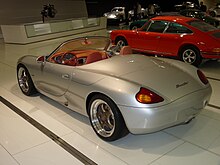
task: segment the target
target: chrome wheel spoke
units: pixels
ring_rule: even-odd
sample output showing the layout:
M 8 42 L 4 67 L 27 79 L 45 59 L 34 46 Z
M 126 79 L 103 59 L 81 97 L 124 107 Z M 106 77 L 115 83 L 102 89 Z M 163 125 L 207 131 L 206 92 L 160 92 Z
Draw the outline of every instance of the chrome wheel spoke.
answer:
M 27 92 L 29 89 L 28 77 L 26 73 L 24 68 L 21 67 L 18 72 L 18 79 L 19 85 L 22 90 L 22 91 Z
M 183 61 L 191 64 L 194 62 L 195 62 L 196 58 L 196 54 L 193 50 L 189 49 L 187 51 L 186 49 L 183 53 Z
M 104 137 L 108 137 L 112 135 L 114 133 L 115 125 L 114 115 L 111 109 L 107 103 L 102 100 L 97 99 L 92 103 L 90 111 L 91 115 L 91 120 L 95 130 L 96 130 L 96 132 L 100 134 L 100 135 Z
M 121 47 L 120 48 L 126 45 L 125 44 L 121 39 L 119 42 L 118 40 L 117 46 Z

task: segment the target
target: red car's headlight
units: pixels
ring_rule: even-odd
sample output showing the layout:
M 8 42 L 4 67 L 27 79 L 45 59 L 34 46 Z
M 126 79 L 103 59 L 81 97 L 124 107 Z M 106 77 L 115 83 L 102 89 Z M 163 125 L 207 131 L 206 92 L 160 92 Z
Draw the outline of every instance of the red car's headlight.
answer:
M 164 101 L 164 99 L 160 96 L 150 90 L 149 90 L 145 88 L 141 87 L 140 90 L 136 95 L 136 100 L 141 103 L 146 104 L 158 103 Z
M 199 78 L 205 85 L 209 83 L 208 79 L 206 77 L 202 72 L 203 71 L 197 70 L 197 73 Z

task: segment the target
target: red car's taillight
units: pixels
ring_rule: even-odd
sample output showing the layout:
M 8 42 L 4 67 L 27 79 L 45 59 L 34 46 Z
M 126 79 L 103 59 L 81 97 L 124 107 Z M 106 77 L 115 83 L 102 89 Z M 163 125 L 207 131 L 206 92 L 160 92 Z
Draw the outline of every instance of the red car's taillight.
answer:
M 136 95 L 136 100 L 141 103 L 147 104 L 158 103 L 164 101 L 164 99 L 160 96 L 150 90 L 149 90 L 145 88 L 141 87 L 140 90 Z
M 202 72 L 203 71 L 197 70 L 197 73 L 199 78 L 205 85 L 209 83 L 208 79 L 206 77 Z

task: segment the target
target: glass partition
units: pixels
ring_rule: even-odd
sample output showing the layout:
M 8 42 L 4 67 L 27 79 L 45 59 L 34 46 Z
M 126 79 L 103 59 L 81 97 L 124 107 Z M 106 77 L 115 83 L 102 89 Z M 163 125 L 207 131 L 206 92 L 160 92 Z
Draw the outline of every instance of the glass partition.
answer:
M 91 27 L 99 26 L 100 24 L 100 18 L 81 18 L 83 19 L 67 20 L 63 20 L 50 22 L 46 23 L 41 23 L 29 24 L 23 25 L 25 26 L 25 30 L 28 38 L 33 37 L 50 34 L 62 32 L 74 30 Z

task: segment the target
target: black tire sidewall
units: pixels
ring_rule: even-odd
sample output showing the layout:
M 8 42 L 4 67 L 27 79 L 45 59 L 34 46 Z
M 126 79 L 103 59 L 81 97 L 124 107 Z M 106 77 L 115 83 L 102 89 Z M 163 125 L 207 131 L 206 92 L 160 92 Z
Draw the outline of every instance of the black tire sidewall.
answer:
M 198 49 L 193 46 L 187 46 L 183 48 L 182 48 L 179 55 L 181 60 L 181 61 L 185 62 L 183 59 L 183 54 L 185 50 L 189 49 L 193 50 L 196 54 L 196 60 L 192 63 L 190 64 L 195 66 L 196 66 L 200 65 L 202 61 L 202 56 L 201 58 L 200 51 Z M 187 63 L 189 64 L 191 63 Z
M 214 11 L 211 11 L 210 14 L 212 17 L 215 17 L 216 15 Z
M 93 129 L 98 136 L 105 141 L 114 141 L 120 138 L 128 133 L 127 128 L 126 126 L 123 118 L 118 107 L 117 106 L 110 98 L 106 96 L 101 94 L 96 94 L 98 95 L 93 96 L 90 101 L 88 107 L 88 112 L 91 125 Z M 98 99 L 105 101 L 108 104 L 111 109 L 113 114 L 114 114 L 115 124 L 115 128 L 114 132 L 111 136 L 107 137 L 104 137 L 99 134 L 94 127 L 92 123 L 90 111 L 93 101 L 97 100 Z
M 123 41 L 126 47 L 128 45 L 127 40 L 123 37 L 119 37 L 116 39 L 116 43 L 115 44 L 117 45 L 119 41 Z
M 31 78 L 30 74 L 27 69 L 26 67 L 22 66 L 18 66 L 17 72 L 17 76 L 18 82 L 20 88 L 23 93 L 28 96 L 32 95 L 36 93 L 36 89 Z M 20 87 L 18 73 L 21 67 L 22 68 L 25 70 L 25 71 L 28 78 L 27 83 L 28 81 L 29 88 L 27 92 L 23 91 L 21 87 Z

